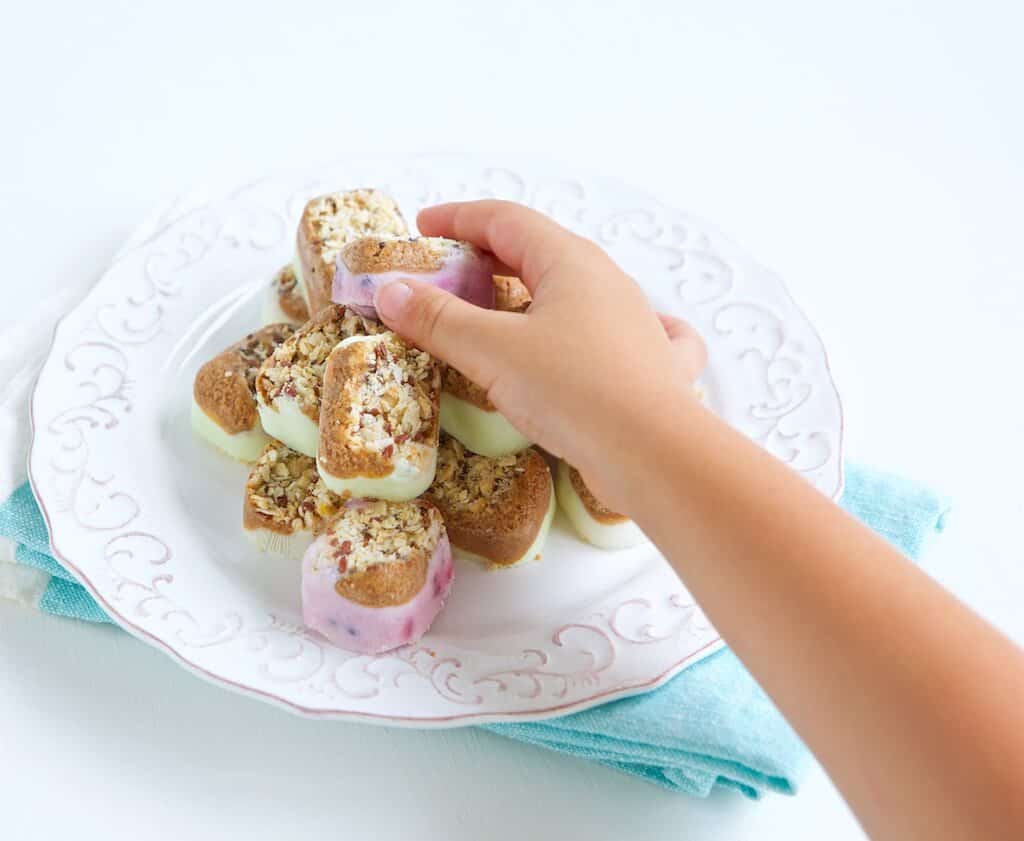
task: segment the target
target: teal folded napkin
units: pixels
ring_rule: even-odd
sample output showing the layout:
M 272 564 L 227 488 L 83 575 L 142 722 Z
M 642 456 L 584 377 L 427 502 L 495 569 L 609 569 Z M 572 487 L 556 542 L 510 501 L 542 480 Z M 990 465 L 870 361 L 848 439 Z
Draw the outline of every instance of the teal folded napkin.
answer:
M 754 799 L 768 791 L 795 794 L 810 757 L 802 743 L 738 659 L 727 648 L 689 667 L 658 690 L 548 721 L 491 725 L 484 729 L 518 740 L 593 761 L 639 777 L 669 789 L 705 797 L 716 785 L 735 789 Z M 848 464 L 842 506 L 917 561 L 929 537 L 942 528 L 947 505 L 939 495 L 904 478 Z M 51 557 L 45 524 L 27 483 L 22 485 L 0 507 L 0 535 L 16 543 L 15 562 L 51 575 L 36 605 L 46 613 L 97 622 L 111 622 L 83 587 Z

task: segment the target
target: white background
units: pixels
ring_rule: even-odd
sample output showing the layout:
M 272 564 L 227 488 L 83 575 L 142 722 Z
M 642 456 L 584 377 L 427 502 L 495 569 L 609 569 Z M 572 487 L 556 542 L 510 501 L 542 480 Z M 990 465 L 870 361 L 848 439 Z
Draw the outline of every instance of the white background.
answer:
M 1024 465 L 1019 342 L 1024 334 L 1022 24 L 1018 3 L 771 2 L 487 3 L 206 2 L 19 4 L 6 8 L 0 40 L 0 94 L 6 118 L 0 136 L 3 325 L 70 276 L 97 276 L 122 240 L 151 206 L 203 181 L 250 177 L 299 162 L 446 150 L 536 157 L 615 175 L 711 220 L 783 276 L 826 340 L 846 407 L 849 455 L 926 480 L 950 493 L 956 505 L 949 529 L 927 558 L 926 568 L 1015 638 L 1024 639 L 1017 597 L 1022 591 L 1019 476 Z M 524 837 L 742 839 L 861 838 L 856 824 L 822 773 L 816 770 L 799 796 L 752 804 L 720 792 L 704 802 L 670 794 L 616 773 L 474 731 L 420 733 L 305 721 L 206 685 L 118 630 L 47 618 L 0 604 L 0 834 L 9 837 L 468 839 Z

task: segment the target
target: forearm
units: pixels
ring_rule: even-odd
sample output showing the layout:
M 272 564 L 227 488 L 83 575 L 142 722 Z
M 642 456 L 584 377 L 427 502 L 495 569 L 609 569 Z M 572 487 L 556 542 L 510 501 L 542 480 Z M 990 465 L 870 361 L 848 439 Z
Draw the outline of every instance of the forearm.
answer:
M 1024 660 L 1020 651 L 924 575 L 880 538 L 812 489 L 805 481 L 691 400 L 682 399 L 646 432 L 629 470 L 639 480 L 629 495 L 639 502 L 631 513 L 661 549 L 723 635 L 827 768 L 870 832 L 879 837 L 995 837 L 995 829 L 1024 826 L 1024 815 L 1007 811 L 1021 808 L 1024 751 L 1019 704 L 1024 695 Z

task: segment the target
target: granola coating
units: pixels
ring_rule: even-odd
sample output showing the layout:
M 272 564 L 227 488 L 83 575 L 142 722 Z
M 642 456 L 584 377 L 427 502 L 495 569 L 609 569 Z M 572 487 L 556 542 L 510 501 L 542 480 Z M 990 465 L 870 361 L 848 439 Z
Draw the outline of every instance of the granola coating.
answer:
M 508 564 L 520 558 L 533 542 L 550 506 L 552 482 L 549 466 L 534 447 L 512 455 L 490 458 L 472 453 L 451 436 L 443 435 L 438 453 L 438 465 L 435 481 L 425 496 L 440 507 L 452 545 L 486 558 L 496 565 Z
M 296 400 L 302 412 L 315 423 L 319 421 L 321 393 L 325 366 L 331 351 L 343 339 L 358 335 L 371 335 L 387 330 L 383 326 L 344 307 L 332 305 L 323 309 L 276 349 L 264 363 L 256 378 L 256 390 L 260 400 L 265 406 L 272 406 L 275 399 L 280 396 L 290 397 Z
M 300 531 L 309 531 L 319 534 L 343 507 L 343 500 L 324 486 L 317 471 L 314 459 L 296 452 L 280 442 L 272 440 L 253 467 L 246 482 L 243 512 L 243 526 L 248 529 L 265 528 L 285 535 Z

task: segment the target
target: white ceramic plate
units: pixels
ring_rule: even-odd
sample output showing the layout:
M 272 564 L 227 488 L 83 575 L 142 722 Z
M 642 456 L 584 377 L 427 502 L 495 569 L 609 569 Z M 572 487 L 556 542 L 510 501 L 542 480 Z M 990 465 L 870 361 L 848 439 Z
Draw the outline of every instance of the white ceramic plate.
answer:
M 298 564 L 254 553 L 240 531 L 241 492 L 246 472 L 192 437 L 187 417 L 193 373 L 204 360 L 257 325 L 262 287 L 291 254 L 297 217 L 309 196 L 336 189 L 374 184 L 395 195 L 411 220 L 419 207 L 442 200 L 496 196 L 529 203 L 596 241 L 640 281 L 658 309 L 690 319 L 708 341 L 710 362 L 704 381 L 712 408 L 835 498 L 842 488 L 842 427 L 840 403 L 819 338 L 778 280 L 703 223 L 607 179 L 501 167 L 455 157 L 426 157 L 404 165 L 338 166 L 268 178 L 212 198 L 179 202 L 142 227 L 84 301 L 60 323 L 33 398 L 34 439 L 30 459 L 31 480 L 50 527 L 54 552 L 126 630 L 166 651 L 200 676 L 305 714 L 420 726 L 442 726 L 548 717 L 651 688 L 722 646 L 717 634 L 653 547 L 608 554 L 579 542 L 559 516 L 541 562 L 491 574 L 460 563 L 448 607 L 421 643 L 378 657 L 357 656 L 335 648 L 301 624 Z

